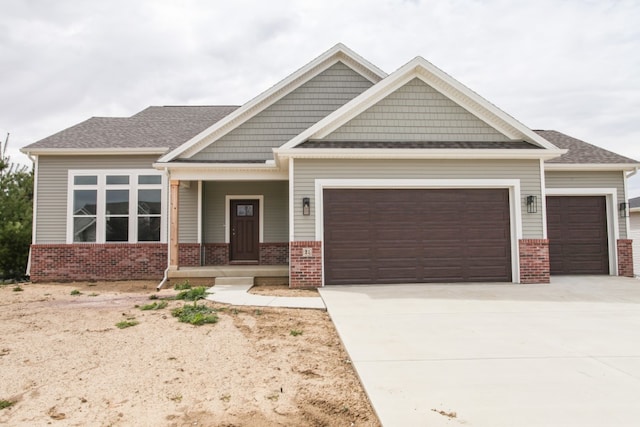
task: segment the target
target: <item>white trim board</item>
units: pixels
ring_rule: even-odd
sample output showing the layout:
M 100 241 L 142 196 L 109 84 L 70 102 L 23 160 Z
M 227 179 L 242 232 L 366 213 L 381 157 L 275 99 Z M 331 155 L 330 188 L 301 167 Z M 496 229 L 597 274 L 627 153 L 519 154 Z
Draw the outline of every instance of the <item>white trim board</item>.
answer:
M 520 283 L 519 248 L 519 242 L 522 238 L 522 224 L 520 180 L 516 179 L 315 179 L 315 240 L 322 242 L 323 253 L 322 272 L 322 286 L 324 286 L 325 275 L 324 266 L 324 243 L 323 190 L 334 188 L 390 189 L 441 189 L 446 188 L 457 189 L 505 188 L 509 190 L 509 200 L 511 233 L 512 283 Z
M 225 195 L 225 221 L 224 225 L 225 229 L 225 243 L 230 244 L 230 200 L 259 200 L 259 243 L 264 243 L 264 195 Z
M 546 196 L 606 196 L 607 226 L 608 238 L 609 260 L 609 275 L 618 276 L 617 251 L 617 241 L 619 237 L 618 210 L 617 188 L 550 188 L 546 189 Z

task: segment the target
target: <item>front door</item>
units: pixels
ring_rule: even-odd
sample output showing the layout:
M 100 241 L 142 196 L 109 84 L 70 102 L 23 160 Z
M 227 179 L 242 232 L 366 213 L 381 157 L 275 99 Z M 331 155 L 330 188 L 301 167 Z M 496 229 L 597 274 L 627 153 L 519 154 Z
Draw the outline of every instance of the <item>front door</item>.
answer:
M 258 262 L 259 258 L 259 200 L 231 200 L 230 207 L 231 228 L 230 233 L 230 258 L 231 262 Z

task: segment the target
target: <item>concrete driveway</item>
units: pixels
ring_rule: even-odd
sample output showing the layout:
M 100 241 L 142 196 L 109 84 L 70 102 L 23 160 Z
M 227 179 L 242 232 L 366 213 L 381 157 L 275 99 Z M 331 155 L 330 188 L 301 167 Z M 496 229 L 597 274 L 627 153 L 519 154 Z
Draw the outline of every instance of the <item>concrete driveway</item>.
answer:
M 330 286 L 320 290 L 323 299 L 377 413 L 384 426 L 581 426 L 640 426 L 640 280 L 601 276 L 585 277 L 553 277 L 551 285 L 514 285 L 510 284 Z

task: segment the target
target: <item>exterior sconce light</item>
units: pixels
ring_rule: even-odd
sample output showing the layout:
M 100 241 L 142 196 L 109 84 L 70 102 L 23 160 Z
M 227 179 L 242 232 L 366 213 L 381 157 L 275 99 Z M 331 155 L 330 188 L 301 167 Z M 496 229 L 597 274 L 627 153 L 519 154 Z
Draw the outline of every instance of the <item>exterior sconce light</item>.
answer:
M 533 195 L 530 195 L 526 197 L 527 214 L 528 213 L 537 213 L 537 197 Z
M 304 197 L 302 200 L 302 212 L 304 216 L 309 216 L 310 214 L 310 198 L 308 197 Z
M 624 202 L 621 202 L 619 205 L 619 217 L 621 218 L 625 218 L 629 216 L 629 214 L 628 203 Z

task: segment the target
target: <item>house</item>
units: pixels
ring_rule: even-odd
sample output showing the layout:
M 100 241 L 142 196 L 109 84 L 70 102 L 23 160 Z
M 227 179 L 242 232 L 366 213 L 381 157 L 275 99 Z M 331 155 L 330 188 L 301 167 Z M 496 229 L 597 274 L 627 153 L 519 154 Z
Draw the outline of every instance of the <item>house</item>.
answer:
M 92 118 L 28 146 L 22 150 L 35 159 L 34 231 L 29 270 L 33 281 L 53 281 L 233 275 L 288 275 L 290 287 L 411 282 L 479 282 L 548 283 L 550 274 L 603 274 L 633 276 L 632 251 L 628 225 L 618 212 L 626 199 L 626 179 L 640 163 L 553 130 L 531 130 L 420 56 L 389 75 L 340 43 L 242 106 L 150 107 L 128 118 Z
M 633 241 L 633 257 L 634 271 L 636 275 L 640 275 L 640 196 L 635 198 L 629 199 L 628 205 L 629 211 L 630 233 L 630 237 Z

